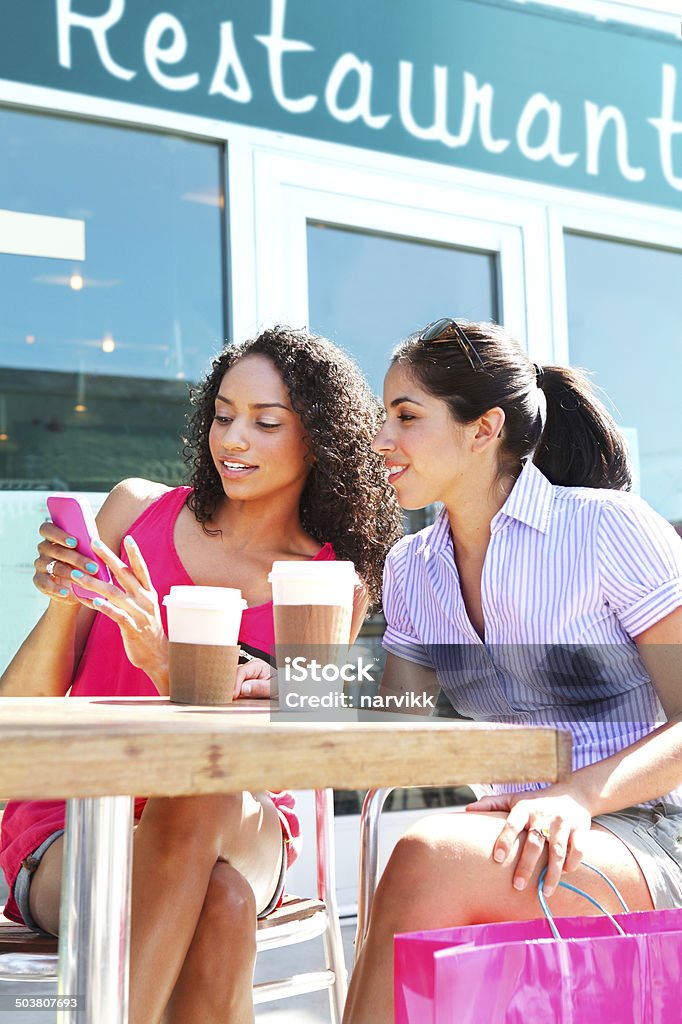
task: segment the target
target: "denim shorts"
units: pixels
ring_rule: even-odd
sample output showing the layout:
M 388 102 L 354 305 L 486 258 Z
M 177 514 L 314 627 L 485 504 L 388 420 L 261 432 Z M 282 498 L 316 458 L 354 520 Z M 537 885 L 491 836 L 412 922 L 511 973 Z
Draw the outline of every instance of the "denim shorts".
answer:
M 60 829 L 51 834 L 29 857 L 25 858 L 15 881 L 13 892 L 16 903 L 24 923 L 37 934 L 48 937 L 53 937 L 51 933 L 44 930 L 34 921 L 30 911 L 30 887 L 33 876 L 39 866 L 44 854 L 54 842 L 63 835 L 64 830 Z M 265 918 L 277 908 L 283 896 L 285 886 L 287 867 L 287 844 L 283 835 L 280 871 L 277 883 L 271 899 L 266 906 L 258 915 L 259 920 Z
M 628 807 L 620 811 L 597 816 L 593 820 L 620 838 L 632 853 L 646 880 L 655 910 L 682 907 L 682 807 L 670 804 L 660 803 L 653 807 L 643 806 Z
M 54 842 L 63 835 L 65 830 L 61 829 L 54 832 L 44 840 L 42 844 L 29 856 L 25 858 L 15 880 L 13 891 L 14 898 L 24 923 L 33 931 L 40 935 L 48 937 L 55 937 L 50 933 L 44 930 L 34 921 L 30 911 L 30 887 L 33 876 L 39 866 L 44 854 Z

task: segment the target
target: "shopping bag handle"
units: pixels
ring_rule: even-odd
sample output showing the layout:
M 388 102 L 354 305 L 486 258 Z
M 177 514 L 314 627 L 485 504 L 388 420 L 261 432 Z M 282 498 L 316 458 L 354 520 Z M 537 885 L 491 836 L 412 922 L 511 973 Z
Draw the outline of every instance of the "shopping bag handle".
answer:
M 600 910 L 602 914 L 608 918 L 621 936 L 626 934 L 621 926 L 615 919 L 602 905 L 586 892 L 565 881 L 560 881 L 558 885 L 575 893 L 587 900 Z M 544 881 L 547 870 L 547 865 L 541 871 L 538 883 L 538 898 L 544 914 L 555 939 L 560 939 L 561 937 L 555 923 L 554 918 L 548 906 L 543 890 Z M 618 899 L 626 913 L 630 911 L 622 896 L 614 884 L 602 871 L 592 864 L 583 861 L 582 864 L 597 874 L 607 883 Z

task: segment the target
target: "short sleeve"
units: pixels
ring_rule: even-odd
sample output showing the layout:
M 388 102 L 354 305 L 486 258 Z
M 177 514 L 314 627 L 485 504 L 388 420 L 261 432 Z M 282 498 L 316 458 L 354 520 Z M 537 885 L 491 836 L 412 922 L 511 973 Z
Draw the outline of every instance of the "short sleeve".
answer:
M 405 538 L 388 554 L 384 568 L 382 601 L 387 624 L 382 643 L 383 647 L 392 654 L 420 665 L 431 668 L 433 664 L 425 646 L 421 643 L 415 629 L 408 609 L 406 587 L 406 563 L 408 551 L 406 542 L 412 538 Z
M 601 509 L 598 534 L 598 552 L 601 580 L 605 598 L 629 636 L 636 637 L 682 605 L 682 540 L 670 524 L 640 499 L 633 497 L 627 502 L 605 502 Z

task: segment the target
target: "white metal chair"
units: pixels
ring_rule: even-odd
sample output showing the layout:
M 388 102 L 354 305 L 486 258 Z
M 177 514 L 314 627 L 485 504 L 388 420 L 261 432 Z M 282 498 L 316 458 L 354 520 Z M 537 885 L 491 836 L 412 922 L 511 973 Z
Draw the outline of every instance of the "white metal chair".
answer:
M 259 923 L 257 933 L 257 951 L 270 950 L 319 937 L 323 938 L 326 969 L 260 983 L 254 986 L 254 1001 L 256 1005 L 274 1000 L 326 989 L 329 995 L 332 1024 L 340 1024 L 346 995 L 347 978 L 336 896 L 333 791 L 328 789 L 315 791 L 317 875 L 317 899 L 305 899 L 289 896 L 278 910 Z M 0 993 L 3 982 L 56 981 L 58 964 L 57 941 L 39 937 L 28 929 L 0 919 Z
M 381 814 L 386 801 L 394 787 L 369 790 L 366 794 L 361 812 L 360 827 L 359 875 L 358 896 L 358 909 L 354 956 L 355 964 L 366 937 L 372 905 L 378 881 L 380 826 Z
M 360 841 L 357 927 L 355 940 L 354 959 L 355 964 L 367 934 L 371 910 L 379 875 L 380 822 L 383 809 L 387 799 L 395 787 L 368 790 L 364 800 L 360 820 Z

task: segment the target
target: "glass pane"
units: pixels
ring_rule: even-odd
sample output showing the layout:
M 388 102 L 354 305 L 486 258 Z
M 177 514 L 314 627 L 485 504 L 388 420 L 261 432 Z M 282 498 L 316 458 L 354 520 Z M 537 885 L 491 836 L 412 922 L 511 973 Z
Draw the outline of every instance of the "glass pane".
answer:
M 495 254 L 344 229 L 311 221 L 308 228 L 309 321 L 312 329 L 332 339 L 355 356 L 378 395 L 382 393 L 383 379 L 392 350 L 401 339 L 439 317 L 452 315 L 471 320 L 497 320 L 499 315 L 496 284 L 497 267 Z
M 634 456 L 638 452 L 638 484 L 641 495 L 668 520 L 682 526 L 682 435 L 679 428 L 679 382 L 682 376 L 682 312 L 679 302 L 679 282 L 682 277 L 682 253 L 567 233 L 565 237 L 568 301 L 570 363 L 594 371 L 594 382 L 607 392 L 617 423 L 626 428 Z
M 382 393 L 384 375 L 394 346 L 403 338 L 440 316 L 453 315 L 472 320 L 498 320 L 500 315 L 497 294 L 497 259 L 495 254 L 341 228 L 318 222 L 310 222 L 307 229 L 309 297 L 309 321 L 312 328 L 335 341 L 355 357 L 378 394 Z M 468 788 L 457 789 L 397 790 L 390 799 L 386 809 L 419 809 L 463 803 L 474 798 Z M 376 657 L 379 677 L 385 656 L 381 643 L 385 622 L 379 615 L 371 617 L 363 628 L 360 641 L 365 648 L 368 661 Z M 337 814 L 359 813 L 364 792 L 346 791 L 334 794 Z M 407 514 L 406 531 L 419 530 L 433 520 L 434 507 Z M 455 714 L 448 702 L 441 699 L 437 712 L 442 715 Z
M 0 467 L 4 488 L 107 490 L 123 476 L 148 476 L 171 484 L 179 482 L 183 469 L 179 451 L 187 406 L 187 382 L 198 379 L 224 338 L 222 147 L 177 137 L 0 109 L 0 210 L 62 218 L 85 223 L 85 261 L 0 252 Z

